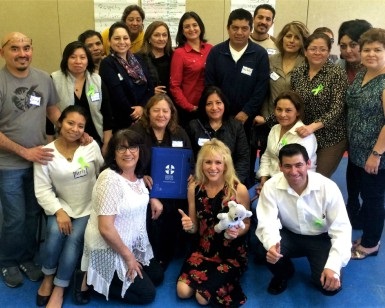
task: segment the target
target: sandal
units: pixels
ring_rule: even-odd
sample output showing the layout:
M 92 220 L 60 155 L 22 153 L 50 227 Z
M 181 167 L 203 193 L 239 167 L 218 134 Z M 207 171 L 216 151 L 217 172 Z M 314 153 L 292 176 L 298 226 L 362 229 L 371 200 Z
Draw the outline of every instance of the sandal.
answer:
M 351 250 L 353 253 L 353 249 L 354 251 L 361 243 L 361 238 L 359 238 L 357 239 L 352 242 L 352 246 Z
M 351 257 L 352 260 L 362 260 L 368 257 L 373 256 L 377 256 L 380 248 L 380 244 L 378 244 L 378 249 L 370 253 L 368 253 L 364 251 L 357 248 L 358 246 L 352 250 Z

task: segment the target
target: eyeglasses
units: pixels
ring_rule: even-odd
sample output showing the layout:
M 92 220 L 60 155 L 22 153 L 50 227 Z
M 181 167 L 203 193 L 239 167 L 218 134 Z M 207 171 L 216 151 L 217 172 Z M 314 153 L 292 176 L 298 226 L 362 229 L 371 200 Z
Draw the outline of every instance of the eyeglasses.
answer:
M 342 50 L 346 50 L 348 46 L 352 49 L 355 49 L 359 44 L 355 42 L 351 42 L 347 44 L 340 44 L 340 49 Z
M 118 147 L 117 145 L 116 151 L 121 154 L 127 153 L 125 152 L 128 150 L 130 151 L 128 152 L 134 153 L 138 152 L 139 148 L 139 146 L 137 145 L 131 146 L 119 145 Z
M 12 38 L 6 41 L 1 47 L 1 48 L 5 47 L 8 43 L 14 44 L 21 43 L 25 43 L 29 45 L 32 45 L 32 39 L 27 37 L 24 37 L 20 38 Z
M 313 53 L 319 52 L 320 53 L 326 53 L 330 51 L 328 50 L 330 49 L 322 48 L 311 47 L 307 49 L 308 52 Z

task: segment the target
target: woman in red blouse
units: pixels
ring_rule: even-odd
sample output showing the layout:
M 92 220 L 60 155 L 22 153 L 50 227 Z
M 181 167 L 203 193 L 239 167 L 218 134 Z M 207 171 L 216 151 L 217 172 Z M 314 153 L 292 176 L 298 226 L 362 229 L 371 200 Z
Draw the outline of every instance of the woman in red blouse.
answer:
M 173 97 L 177 107 L 181 124 L 187 125 L 191 119 L 195 118 L 195 112 L 197 109 L 198 103 L 204 87 L 204 73 L 207 56 L 213 45 L 207 43 L 204 38 L 205 32 L 205 27 L 200 17 L 194 12 L 186 12 L 181 18 L 179 23 L 176 41 L 178 47 L 174 52 L 171 63 L 170 82 L 170 91 Z

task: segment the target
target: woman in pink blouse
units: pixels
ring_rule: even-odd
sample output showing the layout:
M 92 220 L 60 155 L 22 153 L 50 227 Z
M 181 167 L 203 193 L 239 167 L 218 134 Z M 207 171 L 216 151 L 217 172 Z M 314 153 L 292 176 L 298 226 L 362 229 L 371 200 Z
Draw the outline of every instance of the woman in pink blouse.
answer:
M 205 27 L 200 17 L 194 12 L 186 12 L 181 18 L 179 23 L 176 41 L 178 47 L 174 52 L 171 63 L 170 82 L 170 91 L 173 97 L 177 107 L 181 124 L 185 123 L 187 125 L 191 119 L 195 118 L 195 112 L 197 109 L 198 103 L 204 87 L 204 73 L 207 56 L 213 45 L 207 43 L 204 38 L 205 32 Z

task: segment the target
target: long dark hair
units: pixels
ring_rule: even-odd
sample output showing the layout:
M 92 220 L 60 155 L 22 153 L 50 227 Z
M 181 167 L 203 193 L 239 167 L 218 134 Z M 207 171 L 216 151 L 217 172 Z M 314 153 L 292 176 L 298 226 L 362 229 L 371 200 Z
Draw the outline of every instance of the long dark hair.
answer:
M 176 37 L 176 41 L 177 47 L 179 47 L 184 46 L 188 39 L 184 36 L 183 31 L 183 22 L 186 20 L 191 18 L 195 20 L 198 24 L 201 32 L 199 38 L 201 42 L 204 42 L 208 41 L 204 38 L 205 34 L 205 27 L 202 20 L 196 12 L 191 11 L 183 14 L 179 22 L 178 29 Z

